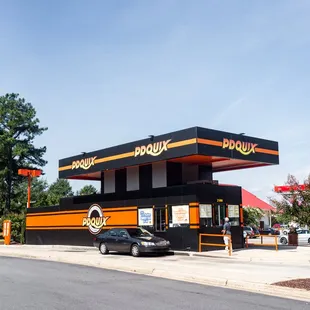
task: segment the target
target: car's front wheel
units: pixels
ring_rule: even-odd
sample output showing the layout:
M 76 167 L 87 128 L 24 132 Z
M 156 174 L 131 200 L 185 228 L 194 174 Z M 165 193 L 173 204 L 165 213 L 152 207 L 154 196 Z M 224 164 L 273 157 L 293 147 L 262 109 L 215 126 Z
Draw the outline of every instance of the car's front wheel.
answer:
M 106 255 L 104 254 L 108 254 L 109 251 L 108 250 L 107 246 L 103 243 L 101 243 L 99 249 L 101 253 L 101 254 Z
M 140 255 L 140 250 L 138 245 L 137 244 L 133 244 L 131 248 L 131 255 L 134 257 L 139 257 Z
M 310 245 L 310 239 L 309 237 L 308 242 Z
M 283 245 L 286 245 L 287 243 L 287 239 L 283 237 L 283 238 L 280 239 L 280 243 Z

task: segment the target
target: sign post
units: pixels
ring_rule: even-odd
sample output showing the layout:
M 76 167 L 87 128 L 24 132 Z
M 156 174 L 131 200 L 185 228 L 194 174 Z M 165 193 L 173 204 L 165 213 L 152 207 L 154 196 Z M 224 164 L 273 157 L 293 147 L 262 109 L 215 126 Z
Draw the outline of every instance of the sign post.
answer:
M 41 170 L 31 169 L 19 169 L 18 172 L 18 174 L 23 176 L 28 177 L 28 197 L 27 208 L 30 208 L 31 192 L 31 182 L 33 177 L 39 177 L 42 173 L 42 171 Z
M 6 245 L 10 245 L 11 237 L 11 221 L 9 220 L 4 220 L 3 223 L 3 230 L 4 244 Z

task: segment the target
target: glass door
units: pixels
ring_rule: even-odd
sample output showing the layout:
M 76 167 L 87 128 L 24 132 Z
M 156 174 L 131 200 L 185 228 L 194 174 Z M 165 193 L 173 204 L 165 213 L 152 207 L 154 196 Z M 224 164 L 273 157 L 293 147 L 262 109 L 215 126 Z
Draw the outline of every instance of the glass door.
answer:
M 214 215 L 215 226 L 223 226 L 224 224 L 224 220 L 226 216 L 226 205 L 224 204 L 215 204 L 214 208 L 215 217 Z
M 154 226 L 156 232 L 162 232 L 166 231 L 166 212 L 165 207 L 156 207 L 154 210 Z

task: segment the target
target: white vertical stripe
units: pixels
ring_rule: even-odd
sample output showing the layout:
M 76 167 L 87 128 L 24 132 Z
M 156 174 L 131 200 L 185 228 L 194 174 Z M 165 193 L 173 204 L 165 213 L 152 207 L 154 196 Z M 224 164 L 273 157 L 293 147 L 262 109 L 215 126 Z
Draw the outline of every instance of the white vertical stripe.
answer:
M 157 163 L 153 163 L 152 166 L 152 187 L 155 188 L 163 187 L 167 187 L 167 166 L 166 162 L 159 162 Z
M 126 170 L 126 185 L 127 191 L 130 191 L 139 190 L 139 167 L 137 166 L 133 166 L 135 167 L 127 167 Z
M 104 193 L 114 193 L 115 191 L 115 171 L 113 170 L 106 170 L 108 171 L 104 171 Z

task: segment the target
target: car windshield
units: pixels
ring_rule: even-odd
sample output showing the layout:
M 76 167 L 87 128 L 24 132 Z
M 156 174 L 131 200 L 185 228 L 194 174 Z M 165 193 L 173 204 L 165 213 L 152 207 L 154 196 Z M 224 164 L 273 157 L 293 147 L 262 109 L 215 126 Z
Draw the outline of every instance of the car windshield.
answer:
M 127 229 L 128 232 L 131 237 L 151 237 L 152 235 L 151 233 L 146 230 L 142 228 L 136 228 L 134 229 Z

